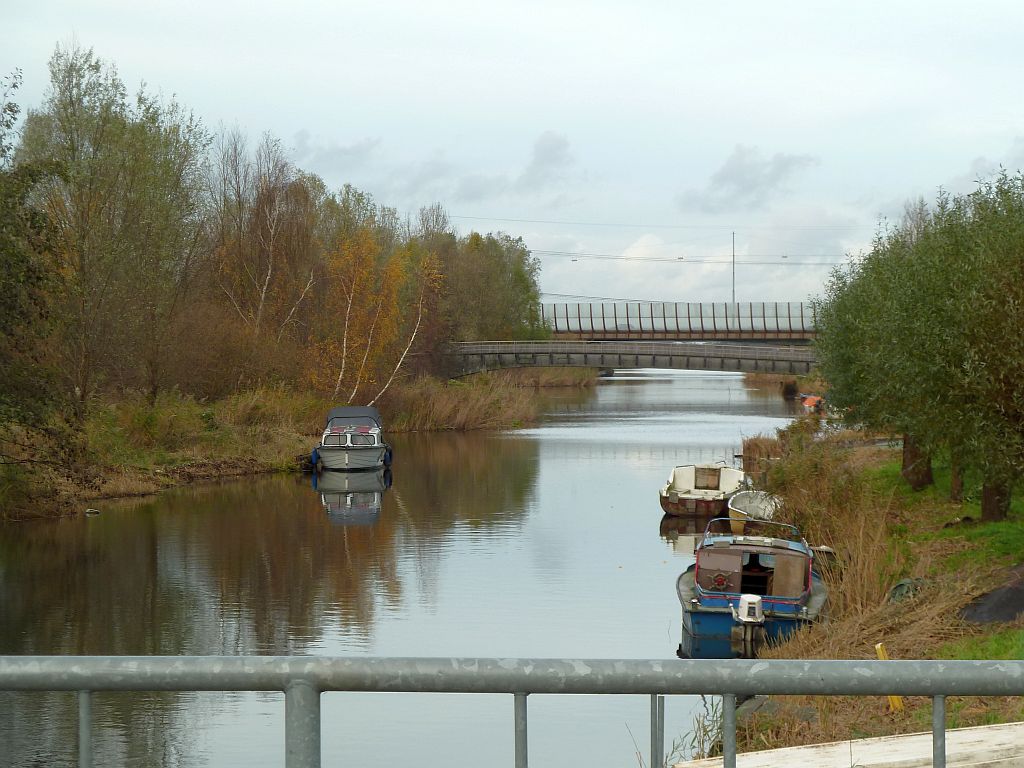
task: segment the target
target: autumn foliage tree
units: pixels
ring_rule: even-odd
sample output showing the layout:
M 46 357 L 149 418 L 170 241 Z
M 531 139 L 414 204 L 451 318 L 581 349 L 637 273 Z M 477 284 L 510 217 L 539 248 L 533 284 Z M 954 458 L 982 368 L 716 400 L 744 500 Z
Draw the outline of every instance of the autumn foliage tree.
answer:
M 28 389 L 43 369 L 19 367 L 28 339 L 42 358 L 54 361 L 62 392 L 72 400 L 76 417 L 85 418 L 95 398 L 145 393 L 151 404 L 169 388 L 200 397 L 218 397 L 261 384 L 309 387 L 338 402 L 374 403 L 406 376 L 440 372 L 447 343 L 486 338 L 520 339 L 544 335 L 539 319 L 538 264 L 522 241 L 501 233 L 459 235 L 439 203 L 421 209 L 414 223 L 350 184 L 331 191 L 321 178 L 294 165 L 281 141 L 266 134 L 252 145 L 240 131 L 225 131 L 215 140 L 185 107 L 140 89 L 132 98 L 113 65 L 75 45 L 57 48 L 50 61 L 50 85 L 42 104 L 29 112 L 20 136 L 13 131 L 18 108 L 4 98 L 0 138 L 5 276 L 0 308 L 10 318 L 1 347 L 5 395 Z
M 199 122 L 174 102 L 163 103 L 141 90 L 132 104 L 115 69 L 84 48 L 58 48 L 50 62 L 51 86 L 42 108 L 29 111 L 16 157 L 18 166 L 48 165 L 56 171 L 38 179 L 30 199 L 47 216 L 53 249 L 61 264 L 59 343 L 55 346 L 63 378 L 82 416 L 87 400 L 101 385 L 132 386 L 144 382 L 153 397 L 161 384 L 161 372 L 169 331 L 177 315 L 185 311 L 188 289 L 197 269 L 204 225 L 199 183 L 208 139 Z
M 285 156 L 278 140 L 265 135 L 251 154 L 243 137 L 235 131 L 222 138 L 217 147 L 210 187 L 214 226 L 212 238 L 215 278 L 219 293 L 229 304 L 245 332 L 250 349 L 248 377 L 256 376 L 275 350 L 298 325 L 303 306 L 314 286 L 319 248 L 316 236 L 318 186 L 303 176 Z

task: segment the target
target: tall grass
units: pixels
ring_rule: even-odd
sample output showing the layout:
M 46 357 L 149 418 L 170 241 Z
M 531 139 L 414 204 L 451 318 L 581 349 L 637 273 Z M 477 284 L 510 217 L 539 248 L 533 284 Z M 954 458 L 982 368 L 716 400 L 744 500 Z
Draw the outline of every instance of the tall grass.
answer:
M 492 372 L 484 375 L 491 377 L 504 380 L 513 386 L 520 387 L 564 387 L 583 388 L 595 386 L 601 370 L 595 368 L 573 367 L 540 367 L 534 368 L 512 369 Z
M 501 376 L 479 377 L 473 382 L 458 381 L 442 382 L 428 378 L 419 378 L 400 387 L 387 400 L 389 415 L 388 429 L 392 431 L 424 431 L 514 428 L 536 421 L 539 411 L 537 402 L 529 390 L 514 386 Z
M 798 525 L 810 543 L 830 545 L 837 557 L 825 566 L 822 574 L 829 587 L 830 612 L 825 621 L 793 633 L 787 641 L 761 651 L 764 658 L 875 658 L 875 643 L 883 642 L 892 658 L 948 658 L 981 646 L 976 638 L 982 631 L 961 621 L 959 611 L 975 595 L 994 584 L 995 566 L 952 571 L 949 565 L 968 541 L 933 535 L 944 516 L 920 496 L 903 495 L 898 471 L 878 471 L 879 459 L 896 460 L 894 451 L 873 445 L 852 446 L 848 435 L 825 437 L 798 422 L 779 436 L 778 458 L 767 477 L 768 489 L 784 498 L 779 519 Z M 744 749 L 761 749 L 914 731 L 927 721 L 928 700 L 907 699 L 907 710 L 901 714 L 888 713 L 884 697 L 792 697 L 776 697 L 771 712 L 758 711 L 743 723 L 739 736 Z M 965 725 L 1019 713 L 1019 702 L 995 699 L 972 715 L 961 713 Z M 889 600 L 890 588 L 904 577 L 912 580 L 913 594 L 899 601 Z M 1003 644 L 1010 650 L 1019 647 L 1019 635 L 1010 635 Z

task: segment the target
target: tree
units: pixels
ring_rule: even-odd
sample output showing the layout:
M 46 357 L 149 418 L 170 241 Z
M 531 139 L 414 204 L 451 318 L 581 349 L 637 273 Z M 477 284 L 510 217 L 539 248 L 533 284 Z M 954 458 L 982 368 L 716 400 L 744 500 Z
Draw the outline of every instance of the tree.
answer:
M 539 263 L 530 253 L 520 238 L 513 238 L 503 233 L 483 235 L 474 232 L 459 241 L 457 250 L 443 267 L 445 277 L 447 314 L 452 320 L 452 336 L 458 340 L 503 339 L 524 339 L 541 337 L 544 333 L 540 317 L 539 289 L 537 283 Z
M 53 169 L 42 165 L 14 165 L 15 127 L 21 109 L 11 98 L 21 83 L 20 70 L 4 79 L 0 99 L 0 329 L 0 425 L 40 426 L 56 401 L 44 342 L 49 332 L 50 297 L 58 283 L 56 267 L 52 260 L 49 245 L 50 229 L 44 215 L 30 203 L 31 190 Z
M 143 380 L 154 398 L 161 382 L 161 367 L 170 327 L 180 312 L 195 269 L 203 231 L 199 180 L 208 139 L 199 122 L 173 102 L 164 104 L 140 90 L 133 105 L 128 103 L 125 87 L 114 69 L 95 57 L 91 50 L 58 47 L 50 62 L 51 86 L 41 110 L 29 112 L 18 156 L 19 163 L 52 163 L 60 172 L 39 181 L 32 196 L 53 224 L 54 244 L 66 276 L 62 306 L 62 373 L 83 415 L 87 399 L 103 381 L 122 388 Z
M 868 257 L 846 270 L 834 274 L 820 306 L 821 334 L 818 344 L 819 358 L 835 404 L 849 409 L 851 417 L 868 425 L 904 431 L 924 453 L 947 450 L 958 470 L 971 468 L 983 475 L 982 517 L 999 520 L 1007 515 L 1012 484 L 1024 473 L 1024 395 L 1018 383 L 1024 379 L 1024 347 L 1021 342 L 1024 271 L 1024 177 L 1002 174 L 970 195 L 952 197 L 942 192 L 931 210 L 920 204 L 909 209 L 899 229 L 878 238 Z
M 322 183 L 313 177 L 303 175 L 286 158 L 278 140 L 266 134 L 251 157 L 241 134 L 233 133 L 220 138 L 210 188 L 214 216 L 213 239 L 218 268 L 218 286 L 249 334 L 254 355 L 261 346 L 277 346 L 297 321 L 299 311 L 310 296 L 315 284 L 318 248 L 316 235 L 319 198 L 322 194 Z

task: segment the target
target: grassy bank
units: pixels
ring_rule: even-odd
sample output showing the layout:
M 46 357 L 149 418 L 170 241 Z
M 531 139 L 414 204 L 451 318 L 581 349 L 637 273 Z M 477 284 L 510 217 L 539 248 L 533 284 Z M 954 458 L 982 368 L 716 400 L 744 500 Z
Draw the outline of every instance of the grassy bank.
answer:
M 296 457 L 308 454 L 319 434 L 327 410 L 338 402 L 311 393 L 266 387 L 249 390 L 215 402 L 203 402 L 175 393 L 164 393 L 152 405 L 136 394 L 94 403 L 81 429 L 57 424 L 45 435 L 12 435 L 4 450 L 19 463 L 5 465 L 0 472 L 0 520 L 81 513 L 94 499 L 149 494 L 174 485 L 210 479 L 296 469 Z M 501 376 L 479 376 L 466 381 L 445 382 L 423 378 L 392 387 L 381 407 L 387 432 L 513 428 L 534 422 L 538 415 L 538 403 L 530 391 Z
M 970 625 L 958 614 L 972 599 L 1015 578 L 1014 567 L 1024 561 L 1024 506 L 1018 496 L 1008 521 L 993 523 L 968 522 L 980 520 L 979 500 L 969 495 L 961 505 L 948 502 L 949 470 L 936 463 L 936 486 L 919 493 L 910 492 L 899 476 L 899 451 L 868 440 L 859 445 L 846 434 L 823 440 L 813 438 L 806 422 L 799 422 L 782 434 L 765 483 L 785 499 L 781 518 L 799 525 L 810 543 L 833 546 L 839 557 L 823 574 L 830 586 L 830 621 L 797 633 L 788 641 L 761 654 L 768 658 L 875 659 L 875 643 L 884 643 L 890 656 L 898 659 L 1024 658 L 1024 619 L 1007 624 Z M 744 751 L 928 730 L 932 704 L 927 697 L 909 697 L 904 712 L 890 713 L 886 697 L 793 697 L 777 697 L 742 723 L 738 738 Z M 950 698 L 947 703 L 950 728 L 1024 719 L 1024 702 L 1016 698 Z M 899 600 L 890 599 L 890 588 L 906 579 L 907 595 Z

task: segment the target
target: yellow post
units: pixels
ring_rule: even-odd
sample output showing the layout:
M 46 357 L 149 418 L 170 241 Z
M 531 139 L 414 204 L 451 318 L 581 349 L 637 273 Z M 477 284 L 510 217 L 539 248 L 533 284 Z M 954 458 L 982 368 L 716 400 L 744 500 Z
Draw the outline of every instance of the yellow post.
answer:
M 888 698 L 890 712 L 903 711 L 904 706 L 902 697 L 897 695 L 890 695 Z M 876 653 L 879 660 L 889 660 L 889 656 L 882 642 L 875 644 Z

